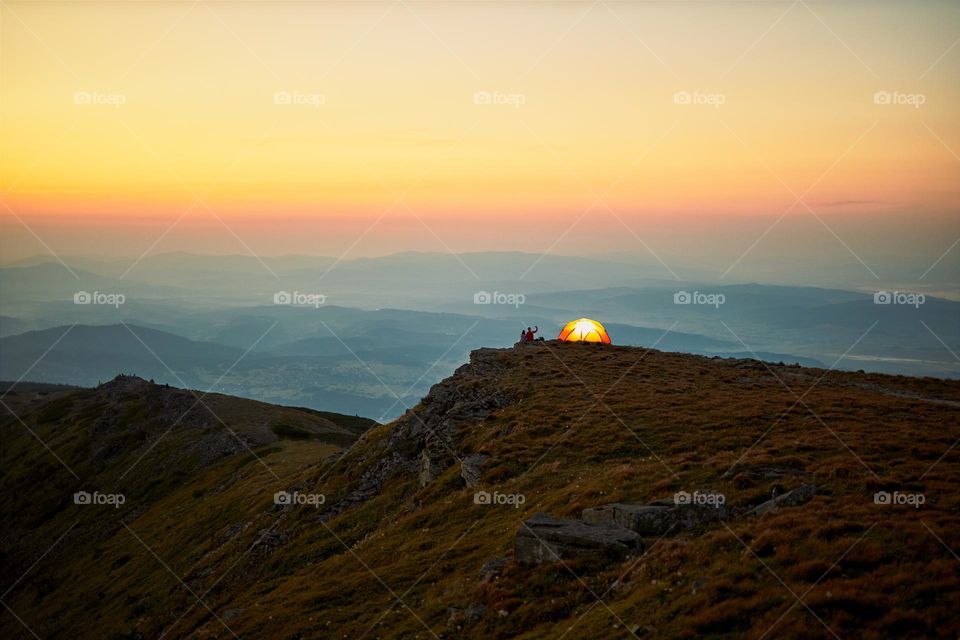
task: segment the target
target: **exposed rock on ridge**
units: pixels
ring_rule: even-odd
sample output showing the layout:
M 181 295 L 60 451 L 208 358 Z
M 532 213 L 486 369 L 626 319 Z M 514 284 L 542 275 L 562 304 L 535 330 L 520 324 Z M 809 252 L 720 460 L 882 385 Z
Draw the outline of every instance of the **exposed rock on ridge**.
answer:
M 460 463 L 462 476 L 467 486 L 474 486 L 480 482 L 480 468 L 485 458 L 476 454 L 469 455 L 462 451 L 456 438 L 458 428 L 479 423 L 514 402 L 515 398 L 500 387 L 499 380 L 509 366 L 506 349 L 478 349 L 470 353 L 470 362 L 458 368 L 453 375 L 434 385 L 418 405 L 408 411 L 395 422 L 383 451 L 372 467 L 365 471 L 352 491 L 325 511 L 322 517 L 327 519 L 378 494 L 387 480 L 397 474 L 416 474 L 421 486 L 431 483 L 452 465 Z

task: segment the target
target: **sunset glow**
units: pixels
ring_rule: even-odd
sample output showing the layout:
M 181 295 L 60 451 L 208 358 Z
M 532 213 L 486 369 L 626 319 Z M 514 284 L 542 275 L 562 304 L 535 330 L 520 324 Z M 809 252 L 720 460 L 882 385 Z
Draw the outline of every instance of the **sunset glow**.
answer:
M 195 249 L 217 236 L 216 252 L 246 252 L 225 224 L 255 252 L 311 251 L 297 231 L 304 224 L 319 231 L 311 252 L 336 254 L 370 229 L 355 249 L 357 255 L 408 249 L 453 250 L 476 249 L 493 245 L 503 224 L 542 229 L 557 219 L 584 227 L 557 247 L 567 253 L 588 250 L 589 244 L 660 225 L 656 218 L 703 220 L 696 229 L 744 216 L 774 219 L 787 210 L 806 215 L 806 205 L 825 216 L 910 214 L 922 230 L 956 209 L 959 136 L 958 55 L 948 38 L 960 15 L 950 4 L 881 5 L 869 26 L 851 6 L 826 3 L 604 4 L 321 3 L 272 6 L 269 13 L 256 3 L 93 3 L 71 4 L 8 3 L 2 9 L 3 161 L 5 252 L 14 256 L 45 252 L 25 224 L 54 247 L 78 233 L 97 243 L 97 226 L 110 225 L 113 250 L 136 256 L 173 225 L 156 250 Z M 515 248 L 543 252 L 560 233 L 518 241 Z

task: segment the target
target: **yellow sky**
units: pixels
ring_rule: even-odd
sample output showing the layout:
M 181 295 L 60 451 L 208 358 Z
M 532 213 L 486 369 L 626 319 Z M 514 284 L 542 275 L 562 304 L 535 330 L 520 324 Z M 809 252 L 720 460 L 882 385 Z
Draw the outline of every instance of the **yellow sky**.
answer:
M 478 224 L 477 249 L 497 244 L 478 221 L 491 218 L 577 216 L 600 198 L 623 219 L 642 224 L 645 215 L 777 216 L 800 195 L 813 208 L 940 215 L 957 207 L 960 139 L 960 45 L 960 7 L 950 3 L 419 3 L 118 3 L 10 3 L 2 7 L 0 89 L 3 201 L 20 219 L 0 207 L 3 223 L 10 228 L 106 225 L 119 235 L 145 224 L 168 225 L 193 206 L 181 223 L 188 230 L 195 215 L 214 215 L 255 228 L 299 220 L 327 220 L 346 237 L 374 221 L 399 198 L 389 215 Z

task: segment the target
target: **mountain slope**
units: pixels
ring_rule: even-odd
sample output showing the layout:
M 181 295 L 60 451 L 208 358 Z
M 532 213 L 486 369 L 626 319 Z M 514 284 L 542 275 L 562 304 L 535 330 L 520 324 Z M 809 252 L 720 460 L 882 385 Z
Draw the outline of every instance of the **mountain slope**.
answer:
M 195 537 L 193 542 L 174 536 L 166 540 L 180 549 L 197 549 L 196 543 L 218 545 L 217 530 L 203 528 L 203 515 L 195 511 L 200 502 L 213 520 L 230 519 L 230 514 L 243 509 L 250 488 L 339 453 L 374 423 L 364 418 L 273 405 L 217 394 L 204 394 L 151 383 L 133 376 L 120 376 L 94 389 L 72 390 L 50 386 L 21 383 L 3 396 L 0 456 L 4 470 L 0 506 L 3 518 L 0 554 L 3 584 L 16 585 L 35 559 L 54 541 L 43 534 L 57 529 L 69 545 L 51 551 L 68 553 L 60 569 L 27 582 L 41 594 L 61 583 L 75 585 L 87 598 L 95 596 L 90 587 L 112 583 L 110 572 L 128 561 L 128 556 L 113 557 L 107 574 L 95 570 L 103 553 L 111 554 L 110 538 L 128 522 L 141 521 L 153 510 L 160 509 L 167 527 L 187 526 Z M 101 634 L 98 625 L 87 620 L 76 627 L 77 633 L 91 637 L 121 637 Z M 45 636 L 60 636 L 64 622 L 53 620 L 38 627 Z M 27 630 L 6 627 L 12 618 L 0 622 L 2 637 L 19 637 Z M 88 504 L 76 503 L 78 491 L 94 497 Z M 71 604 L 55 595 L 54 609 Z M 97 496 L 108 496 L 106 506 L 97 504 Z M 216 496 L 204 503 L 203 495 Z
M 4 584 L 16 584 L 4 601 L 40 636 L 111 637 L 369 637 L 610 638 L 633 637 L 955 637 L 960 630 L 954 611 L 960 592 L 960 565 L 950 550 L 960 548 L 960 495 L 957 490 L 960 382 L 833 371 L 651 351 L 549 342 L 510 349 L 483 349 L 396 422 L 372 428 L 343 458 L 299 454 L 311 441 L 291 441 L 260 464 L 241 464 L 249 455 L 228 455 L 148 501 L 137 497 L 163 465 L 138 467 L 114 487 L 134 487 L 122 508 L 72 505 L 69 496 L 80 486 L 92 488 L 83 466 L 76 481 L 14 420 L 4 425 L 4 460 L 31 460 L 15 474 L 3 508 Z M 514 537 L 536 511 L 571 520 L 608 503 L 646 504 L 678 493 L 725 496 L 723 516 L 657 536 L 642 536 L 643 551 L 623 558 L 585 555 L 529 566 L 518 564 Z M 43 407 L 25 419 L 56 452 L 68 451 L 79 433 L 75 421 Z M 813 486 L 805 500 L 752 514 L 771 497 Z M 324 505 L 274 503 L 275 491 L 324 496 Z M 874 503 L 875 492 L 924 497 L 922 505 Z M 15 618 L 3 616 L 0 627 L 6 637 L 30 637 Z M 104 464 L 96 482 L 117 481 L 125 466 Z M 479 490 L 507 497 L 486 505 L 474 501 Z M 26 502 L 32 504 L 30 538 L 23 538 Z M 173 447 L 159 459 L 177 459 Z

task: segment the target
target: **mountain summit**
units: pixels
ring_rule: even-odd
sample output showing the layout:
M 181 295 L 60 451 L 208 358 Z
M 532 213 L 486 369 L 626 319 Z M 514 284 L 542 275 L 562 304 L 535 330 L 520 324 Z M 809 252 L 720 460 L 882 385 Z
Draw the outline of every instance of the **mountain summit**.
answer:
M 170 426 L 193 394 L 128 378 L 35 402 L 4 422 L 3 580 L 14 587 L 4 601 L 40 633 L 96 637 L 481 638 L 764 637 L 956 637 L 960 571 L 951 549 L 960 548 L 960 502 L 956 473 L 960 383 L 686 355 L 629 347 L 550 341 L 480 351 L 395 422 L 364 429 L 357 443 L 323 441 L 337 431 L 312 413 L 221 396 L 197 407 L 216 416 L 205 422 L 201 413 Z M 123 504 L 74 504 L 76 491 L 124 494 Z M 43 485 L 45 499 L 28 503 L 21 487 Z M 8 616 L 0 623 L 7 638 L 24 631 Z M 149 448 L 165 424 L 175 436 Z M 197 442 L 223 443 L 205 458 Z M 48 453 L 24 425 L 50 446 Z

